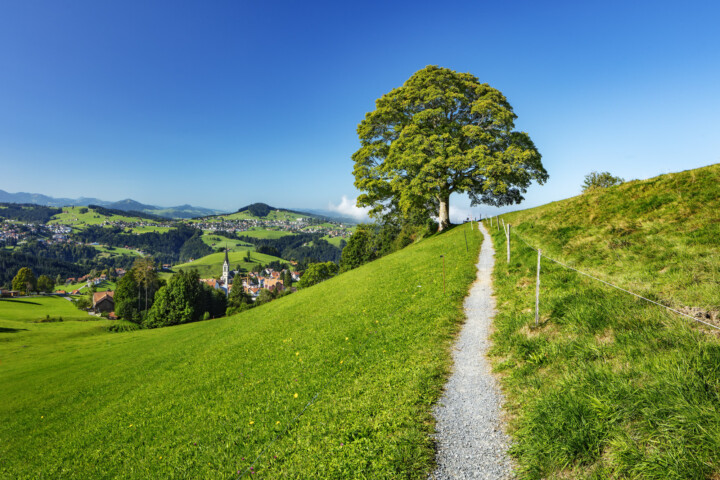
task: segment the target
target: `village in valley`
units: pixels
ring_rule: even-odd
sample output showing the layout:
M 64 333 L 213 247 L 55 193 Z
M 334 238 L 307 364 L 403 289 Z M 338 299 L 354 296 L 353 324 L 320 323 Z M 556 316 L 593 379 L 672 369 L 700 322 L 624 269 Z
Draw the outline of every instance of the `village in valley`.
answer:
M 198 267 L 198 282 L 227 299 L 238 296 L 250 304 L 296 291 L 303 270 L 312 261 L 339 260 L 339 253 L 353 231 L 353 226 L 327 218 L 273 208 L 263 204 L 253 204 L 235 213 L 192 219 L 164 219 L 132 212 L 122 212 L 94 206 L 51 208 L 34 205 L 0 207 L 0 251 L 7 278 L 0 279 L 0 297 L 14 297 L 35 292 L 66 297 L 91 314 L 112 319 L 122 318 L 116 311 L 116 288 L 128 273 L 136 272 L 138 262 L 147 261 L 153 271 L 154 290 L 167 283 L 177 272 L 189 272 Z M 36 265 L 12 264 L 11 256 L 26 253 L 42 249 L 61 266 L 73 261 L 77 275 L 63 275 L 63 268 L 48 269 L 42 261 L 36 260 Z M 13 270 L 28 268 L 33 276 L 39 275 L 45 279 L 31 286 L 28 281 L 18 282 L 6 274 Z M 177 236 L 176 232 L 184 232 L 182 248 L 176 251 L 163 250 L 163 236 Z M 332 257 L 324 258 L 331 249 L 337 249 Z M 13 218 L 10 210 L 22 212 Z M 289 252 L 290 258 L 283 258 L 281 252 Z M 221 264 L 217 254 L 224 255 Z

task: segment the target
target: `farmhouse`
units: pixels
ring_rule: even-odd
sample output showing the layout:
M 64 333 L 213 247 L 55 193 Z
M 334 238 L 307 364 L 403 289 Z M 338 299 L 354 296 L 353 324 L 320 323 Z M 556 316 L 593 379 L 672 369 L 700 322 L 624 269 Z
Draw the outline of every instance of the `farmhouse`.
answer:
M 114 291 L 108 291 L 106 292 L 97 292 L 93 294 L 93 304 L 92 308 L 95 313 L 110 312 L 114 311 L 115 307 L 114 300 Z

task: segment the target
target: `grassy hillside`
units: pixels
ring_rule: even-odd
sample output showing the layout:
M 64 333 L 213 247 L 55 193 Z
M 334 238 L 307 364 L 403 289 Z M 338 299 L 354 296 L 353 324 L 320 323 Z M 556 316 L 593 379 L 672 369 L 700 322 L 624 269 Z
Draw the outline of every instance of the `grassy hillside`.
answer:
M 254 250 L 254 245 L 220 235 L 210 232 L 206 232 L 201 238 L 205 244 L 215 249 L 222 247 L 223 248 L 227 247 L 230 251 L 241 251 Z
M 245 236 L 262 239 L 274 239 L 281 238 L 287 236 L 294 235 L 294 233 L 286 231 L 263 229 L 253 229 L 241 232 L 238 232 L 238 235 Z
M 41 323 L 48 316 L 56 318 L 62 317 L 64 321 L 83 321 L 95 318 L 76 308 L 71 302 L 64 298 L 53 296 L 49 297 L 35 297 L 12 299 L 0 299 L 0 334 L 3 328 L 8 329 L 18 329 L 29 332 L 19 337 L 30 335 L 34 336 L 43 329 L 48 330 L 56 330 L 46 324 L 38 325 L 32 325 L 36 323 Z M 0 341 L 10 341 L 19 340 L 17 336 L 11 337 L 0 337 Z
M 229 214 L 220 215 L 198 219 L 196 220 L 207 222 L 205 221 L 216 222 L 231 220 L 253 220 L 276 221 L 294 221 L 300 218 L 310 218 L 310 215 L 301 214 L 278 210 L 272 210 L 264 217 L 260 217 L 253 215 L 250 211 L 237 212 Z
M 495 285 L 499 308 L 492 352 L 496 370 L 501 373 L 514 443 L 513 451 L 522 478 L 716 478 L 720 473 L 720 344 L 718 332 L 543 259 L 541 283 L 541 316 L 538 328 L 534 323 L 536 252 L 512 236 L 512 263 L 506 264 L 504 234 L 492 228 L 497 254 Z M 720 223 L 717 187 L 720 176 L 720 165 L 630 183 L 505 216 L 521 237 L 547 254 L 607 280 L 678 308 L 700 305 L 713 319 L 720 305 L 720 261 L 717 241 Z
M 214 253 L 193 261 L 173 266 L 173 271 L 196 269 L 202 278 L 212 278 L 221 276 L 225 255 L 223 252 Z M 259 263 L 266 264 L 276 260 L 284 262 L 281 258 L 255 252 L 253 247 L 251 250 L 251 262 L 245 262 L 245 256 L 248 249 L 243 250 L 229 251 L 228 256 L 231 268 L 235 270 L 235 266 L 239 265 L 245 269 L 250 270 Z
M 543 249 L 548 255 L 580 267 L 603 278 L 612 279 L 626 288 L 648 294 L 677 306 L 698 306 L 707 309 L 720 309 L 720 192 L 720 163 L 708 167 L 664 175 L 647 180 L 629 182 L 620 186 L 604 189 L 540 207 L 504 215 L 504 220 L 512 225 L 515 231 L 535 247 Z
M 462 317 L 461 303 L 475 275 L 474 261 L 479 249 L 478 231 L 467 228 L 468 252 L 461 226 L 318 285 L 232 317 L 161 329 L 99 335 L 80 321 L 74 336 L 52 344 L 14 340 L 13 333 L 0 333 L 0 419 L 0 478 L 237 478 L 251 468 L 258 478 L 426 478 L 433 461 L 431 404 L 439 397 L 449 361 L 449 345 Z M 441 255 L 445 255 L 446 290 L 444 294 Z
M 48 223 L 51 224 L 61 224 L 71 226 L 74 228 L 81 229 L 88 225 L 96 225 L 101 224 L 106 221 L 114 221 L 135 222 L 144 220 L 137 217 L 114 215 L 104 215 L 86 207 L 62 207 L 63 212 L 54 216 Z M 89 210 L 84 213 L 80 213 L 80 209 Z

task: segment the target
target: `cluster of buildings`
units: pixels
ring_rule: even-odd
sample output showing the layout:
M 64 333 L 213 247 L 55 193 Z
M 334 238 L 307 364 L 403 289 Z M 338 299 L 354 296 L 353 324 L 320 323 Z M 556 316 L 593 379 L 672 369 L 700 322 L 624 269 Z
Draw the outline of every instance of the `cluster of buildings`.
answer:
M 228 295 L 233 288 L 242 288 L 254 301 L 260 294 L 261 290 L 265 289 L 274 292 L 283 291 L 287 289 L 295 289 L 290 284 L 286 285 L 286 278 L 290 278 L 294 282 L 299 281 L 300 277 L 299 272 L 295 271 L 290 272 L 284 271 L 277 271 L 271 268 L 266 268 L 259 272 L 251 272 L 241 276 L 237 275 L 237 272 L 231 272 L 230 267 L 227 250 L 226 249 L 223 267 L 222 274 L 219 280 L 213 279 L 201 279 L 200 281 L 214 288 L 223 290 Z
M 223 217 L 215 219 L 203 219 L 199 221 L 193 221 L 193 226 L 209 232 L 223 231 L 240 234 L 257 229 L 267 229 L 279 231 L 284 231 L 292 233 L 320 233 L 334 237 L 349 237 L 351 232 L 342 225 L 336 225 L 331 228 L 324 225 L 314 225 L 305 218 L 299 217 L 294 220 L 273 220 L 251 219 L 228 219 Z
M 45 242 L 50 244 L 57 243 L 65 243 L 69 241 L 69 236 L 72 230 L 70 226 L 50 224 L 52 225 L 26 223 L 19 223 L 5 221 L 0 223 L 0 243 L 13 246 L 30 239 L 34 239 L 40 242 Z

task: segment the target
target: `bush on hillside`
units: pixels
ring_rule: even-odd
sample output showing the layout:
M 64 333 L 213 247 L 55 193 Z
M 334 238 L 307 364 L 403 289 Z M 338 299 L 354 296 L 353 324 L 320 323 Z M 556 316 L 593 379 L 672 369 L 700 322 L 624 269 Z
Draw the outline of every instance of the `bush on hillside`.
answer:
M 334 276 L 338 273 L 339 268 L 334 262 L 325 262 L 321 263 L 314 263 L 310 264 L 303 274 L 298 284 L 298 288 L 305 288 L 317 284 Z
M 609 172 L 601 172 L 599 173 L 594 171 L 585 176 L 584 182 L 582 187 L 582 191 L 585 192 L 591 191 L 598 188 L 605 188 L 621 184 L 625 182 L 625 180 L 619 177 L 612 176 Z

